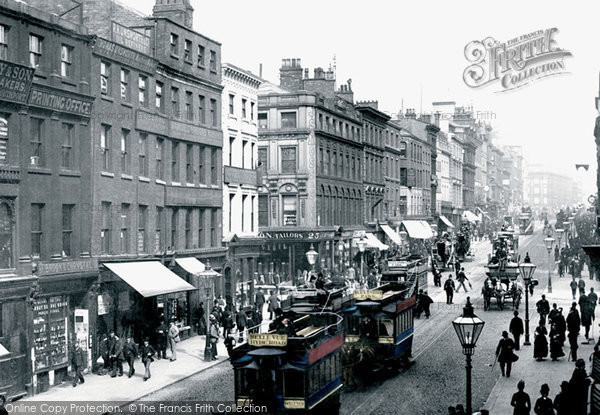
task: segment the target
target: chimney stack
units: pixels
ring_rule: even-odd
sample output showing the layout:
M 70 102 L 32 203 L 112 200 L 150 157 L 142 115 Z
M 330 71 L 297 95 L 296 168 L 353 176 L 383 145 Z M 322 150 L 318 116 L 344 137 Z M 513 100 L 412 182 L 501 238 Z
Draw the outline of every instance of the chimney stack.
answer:
M 155 5 L 153 8 L 153 17 L 158 17 L 167 18 L 190 29 L 193 27 L 193 8 L 190 4 L 189 0 L 156 0 Z
M 300 90 L 303 88 L 302 76 L 303 72 L 301 64 L 301 59 L 296 58 L 294 59 L 282 59 L 282 65 L 280 69 L 280 86 L 288 91 L 293 92 Z

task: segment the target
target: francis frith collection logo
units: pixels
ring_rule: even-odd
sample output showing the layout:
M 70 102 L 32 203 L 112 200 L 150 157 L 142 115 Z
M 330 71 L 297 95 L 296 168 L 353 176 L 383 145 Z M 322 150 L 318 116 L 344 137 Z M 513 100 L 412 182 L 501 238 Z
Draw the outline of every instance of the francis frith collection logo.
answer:
M 505 42 L 499 42 L 490 36 L 480 41 L 473 41 L 466 45 L 464 52 L 465 57 L 470 63 L 463 73 L 463 78 L 466 85 L 472 88 L 480 88 L 492 84 L 499 84 L 500 90 L 495 92 L 504 92 L 520 88 L 542 78 L 566 73 L 565 58 L 572 56 L 571 52 L 558 47 L 555 36 L 558 32 L 558 28 L 551 28 L 522 35 Z

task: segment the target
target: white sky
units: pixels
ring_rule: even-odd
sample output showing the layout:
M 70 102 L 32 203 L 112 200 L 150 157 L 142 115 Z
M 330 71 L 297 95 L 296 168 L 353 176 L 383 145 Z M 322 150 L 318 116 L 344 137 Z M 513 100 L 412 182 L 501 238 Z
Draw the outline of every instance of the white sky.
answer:
M 356 100 L 377 99 L 381 110 L 396 112 L 402 107 L 420 110 L 422 93 L 422 112 L 429 112 L 433 101 L 454 100 L 459 105 L 473 105 L 475 110 L 493 112 L 491 121 L 503 144 L 522 144 L 526 160 L 533 164 L 546 164 L 582 180 L 587 194 L 594 192 L 596 163 L 593 129 L 596 115 L 594 100 L 599 88 L 600 54 L 600 39 L 595 32 L 600 11 L 600 2 L 518 1 L 487 2 L 479 1 L 409 1 L 305 0 L 299 3 L 276 0 L 253 0 L 205 1 L 191 0 L 194 9 L 194 29 L 222 43 L 223 62 L 230 62 L 258 74 L 259 63 L 263 63 L 263 77 L 277 83 L 281 58 L 301 58 L 303 67 L 309 67 L 311 75 L 315 66 L 327 68 L 336 54 L 338 85 L 351 78 Z M 490 36 L 501 42 L 538 30 L 552 27 L 560 29 L 555 36 L 558 47 L 571 51 L 574 57 L 565 60 L 569 74 L 546 78 L 512 92 L 496 93 L 500 85 L 473 90 L 463 83 L 463 71 L 468 65 L 463 49 L 467 43 Z M 151 14 L 153 0 L 120 0 L 147 14 Z M 575 173 L 575 163 L 592 165 L 588 173 Z

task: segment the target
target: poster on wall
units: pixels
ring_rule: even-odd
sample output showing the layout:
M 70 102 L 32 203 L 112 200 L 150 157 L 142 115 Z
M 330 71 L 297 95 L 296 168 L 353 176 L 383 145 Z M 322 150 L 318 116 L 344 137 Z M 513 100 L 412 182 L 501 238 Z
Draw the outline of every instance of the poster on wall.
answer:
M 33 309 L 34 337 L 35 367 L 36 372 L 62 367 L 67 365 L 68 361 L 67 344 L 68 332 L 67 326 L 68 304 L 68 298 L 65 296 L 51 296 L 37 299 L 34 303 Z
M 109 313 L 112 309 L 112 306 L 113 302 L 112 297 L 106 292 L 99 295 L 98 296 L 98 315 L 105 315 Z
M 88 356 L 87 363 L 89 369 L 91 362 L 91 354 L 89 336 L 89 311 L 86 309 L 74 309 L 74 326 L 76 341 L 85 352 Z

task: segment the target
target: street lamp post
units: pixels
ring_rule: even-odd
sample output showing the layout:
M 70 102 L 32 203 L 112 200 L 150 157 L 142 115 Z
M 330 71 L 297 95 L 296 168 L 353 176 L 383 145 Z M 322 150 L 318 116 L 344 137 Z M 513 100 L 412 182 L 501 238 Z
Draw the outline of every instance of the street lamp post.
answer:
M 311 243 L 309 251 L 306 252 L 307 262 L 308 260 L 309 265 L 311 265 L 311 271 L 314 272 L 314 266 L 318 257 L 318 253 L 314 250 L 314 245 L 312 244 Z
M 525 262 L 519 265 L 521 275 L 524 281 L 525 285 L 525 292 L 526 296 L 525 301 L 525 338 L 524 345 L 531 345 L 530 341 L 529 324 L 529 303 L 528 299 L 529 295 L 529 285 L 532 284 L 532 277 L 537 267 L 537 266 L 529 262 Z
M 483 329 L 485 323 L 474 314 L 474 310 L 469 297 L 467 297 L 467 302 L 463 310 L 463 315 L 455 319 L 452 323 L 456 332 L 463 349 L 463 353 L 466 358 L 466 414 L 472 414 L 471 377 L 472 364 L 471 363 L 471 357 L 474 353 L 474 349 L 477 341 Z
M 362 284 L 362 280 L 364 277 L 364 253 L 366 246 L 366 240 L 364 236 L 362 236 L 358 242 L 357 240 L 357 244 L 361 257 L 361 263 L 360 268 L 361 282 Z
M 548 254 L 548 282 L 547 291 L 548 293 L 552 293 L 551 273 L 552 273 L 551 264 L 551 259 L 552 249 L 554 245 L 555 239 L 550 236 L 549 236 L 543 240 L 546 247 Z

